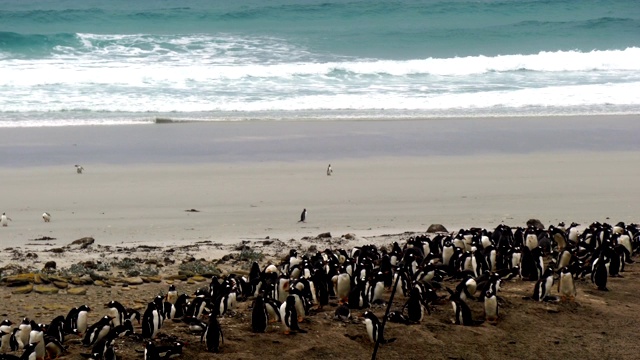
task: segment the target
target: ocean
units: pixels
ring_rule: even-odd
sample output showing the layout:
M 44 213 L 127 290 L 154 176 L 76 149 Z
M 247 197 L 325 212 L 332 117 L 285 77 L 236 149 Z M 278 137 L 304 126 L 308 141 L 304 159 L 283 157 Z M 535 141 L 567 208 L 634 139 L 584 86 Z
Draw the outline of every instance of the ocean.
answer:
M 520 116 L 640 114 L 640 7 L 636 1 L 572 0 L 535 1 L 521 0 L 398 0 L 394 1 L 274 0 L 227 1 L 213 0 L 42 0 L 38 1 L 4 0 L 0 2 L 0 127 L 18 127 L 208 121 L 410 119 L 460 117 L 516 117 Z

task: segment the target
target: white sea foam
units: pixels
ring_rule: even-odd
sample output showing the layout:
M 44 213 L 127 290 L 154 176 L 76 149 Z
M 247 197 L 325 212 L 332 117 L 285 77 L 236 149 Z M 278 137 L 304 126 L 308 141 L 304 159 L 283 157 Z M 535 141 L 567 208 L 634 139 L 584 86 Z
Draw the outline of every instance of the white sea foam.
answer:
M 80 47 L 58 47 L 51 57 L 32 59 L 0 58 L 0 126 L 17 126 L 17 114 L 63 114 L 51 117 L 37 116 L 41 123 L 67 125 L 82 120 L 103 123 L 122 123 L 132 115 L 102 118 L 95 113 L 148 114 L 147 119 L 158 113 L 206 113 L 206 116 L 194 115 L 199 119 L 229 119 L 215 112 L 272 112 L 267 117 L 288 112 L 323 111 L 356 111 L 370 117 L 377 111 L 415 112 L 416 116 L 480 113 L 513 115 L 519 111 L 569 113 L 598 111 L 604 113 L 637 112 L 640 105 L 640 49 L 544 52 L 527 55 L 478 56 L 442 59 L 435 58 L 402 60 L 358 59 L 316 53 L 276 38 L 199 35 L 170 36 L 78 34 Z

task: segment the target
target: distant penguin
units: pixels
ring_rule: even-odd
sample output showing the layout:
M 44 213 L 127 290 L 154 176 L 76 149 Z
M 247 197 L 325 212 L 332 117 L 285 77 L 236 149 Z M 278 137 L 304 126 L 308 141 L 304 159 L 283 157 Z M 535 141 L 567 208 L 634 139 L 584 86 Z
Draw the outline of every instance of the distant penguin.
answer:
M 363 315 L 364 319 L 365 327 L 369 338 L 371 342 L 375 343 L 379 340 L 380 344 L 385 344 L 390 343 L 396 340 L 395 338 L 387 339 L 384 338 L 384 329 L 382 328 L 382 324 L 375 314 L 370 311 L 366 311 Z
M 327 176 L 331 176 L 333 171 L 330 163 L 327 168 Z
M 76 168 L 77 174 L 82 174 L 84 170 L 84 168 L 80 165 L 76 164 L 75 166 Z
M 560 269 L 560 276 L 558 282 L 558 292 L 560 295 L 562 300 L 565 301 L 567 300 L 572 301 L 575 299 L 577 293 L 573 277 L 569 267 L 564 267 Z
M 493 291 L 489 290 L 485 292 L 484 300 L 485 320 L 493 325 L 497 322 L 499 314 L 498 311 L 498 302 L 496 294 Z
M 217 319 L 217 314 L 214 310 L 214 312 L 210 314 L 209 321 L 208 325 L 204 333 L 202 334 L 201 343 L 203 339 L 206 341 L 207 352 L 219 353 L 220 347 L 224 342 L 224 338 L 222 330 L 219 323 Z
M 0 223 L 3 227 L 7 227 L 8 225 L 8 221 L 11 221 L 11 218 L 7 217 L 7 216 L 4 212 L 0 217 Z
M 306 222 L 306 218 L 307 212 L 306 207 L 302 212 L 300 216 L 300 220 L 297 222 L 304 222 L 302 223 Z M 5 226 L 7 225 L 2 225 Z
M 178 293 L 176 289 L 175 285 L 171 284 L 169 287 L 169 289 L 166 296 L 166 301 L 172 304 L 175 304 L 178 297 Z
M 255 300 L 252 311 L 251 326 L 253 332 L 258 333 L 266 332 L 268 326 L 269 320 L 269 315 L 265 303 L 263 295 L 258 295 Z
M 48 212 L 44 212 L 42 215 L 42 217 L 45 223 L 46 222 L 50 222 L 51 218 L 51 216 Z

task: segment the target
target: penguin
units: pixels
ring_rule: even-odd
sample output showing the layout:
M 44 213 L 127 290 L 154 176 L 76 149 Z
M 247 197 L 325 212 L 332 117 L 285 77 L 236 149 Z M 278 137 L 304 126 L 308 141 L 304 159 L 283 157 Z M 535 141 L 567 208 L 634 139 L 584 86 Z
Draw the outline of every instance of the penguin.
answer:
M 48 212 L 44 212 L 42 215 L 42 217 L 45 223 L 46 222 L 50 222 L 51 218 L 51 216 Z
M 403 324 L 408 325 L 412 323 L 408 318 L 408 317 L 404 315 L 401 311 L 391 311 L 387 316 L 387 320 L 394 323 L 399 323 Z
M 108 334 L 111 329 L 112 318 L 108 316 L 104 316 L 97 322 L 91 325 L 87 330 L 81 343 L 85 346 L 91 346 Z
M 266 297 L 263 297 L 264 301 L 265 307 L 269 316 L 269 323 L 281 322 L 280 312 L 280 308 L 282 304 L 282 303 L 274 299 Z
M 496 324 L 499 316 L 498 309 L 498 303 L 497 296 L 492 290 L 487 290 L 484 297 L 485 320 L 491 324 Z
M 378 342 L 381 344 L 385 344 L 390 343 L 396 340 L 395 338 L 387 339 L 384 338 L 384 330 L 380 321 L 375 314 L 370 311 L 365 311 L 365 313 L 363 314 L 365 326 L 370 341 L 374 343 Z
M 11 351 L 14 351 L 23 350 L 25 346 L 22 341 L 20 335 L 20 329 L 16 327 L 17 328 L 14 328 L 11 335 L 9 344 L 10 344 Z
M 573 277 L 569 267 L 564 267 L 560 269 L 560 276 L 558 282 L 558 292 L 561 296 L 561 300 L 565 301 L 567 300 L 572 301 L 576 298 L 577 293 Z
M 160 359 L 160 357 L 156 349 L 156 347 L 153 341 L 148 341 L 145 345 L 144 354 L 144 360 L 155 360 Z
M 599 257 L 594 261 L 593 268 L 591 275 L 591 280 L 598 288 L 598 290 L 605 291 L 609 291 L 607 287 L 608 273 L 608 268 L 609 260 L 601 253 Z
M 289 335 L 292 331 L 296 332 L 305 333 L 307 332 L 299 328 L 298 321 L 298 316 L 296 308 L 296 300 L 295 296 L 291 295 L 287 297 L 285 302 L 281 305 L 280 310 L 281 321 L 284 329 L 283 331 L 285 335 Z
M 176 342 L 171 345 L 167 345 L 161 346 L 156 347 L 156 351 L 161 359 L 169 359 L 177 357 L 181 355 L 183 351 L 184 343 L 180 342 Z
M 36 344 L 34 351 L 37 360 L 44 359 L 45 355 L 45 346 L 44 333 L 41 326 L 35 322 L 36 321 L 31 320 L 31 329 L 29 337 L 29 344 Z
M 160 327 L 160 317 L 159 312 L 156 306 L 155 302 L 149 302 L 145 311 L 143 315 L 142 322 L 142 334 L 143 338 L 148 339 L 154 339 Z
M 379 272 L 373 279 L 369 281 L 367 290 L 368 292 L 368 300 L 369 304 L 383 304 L 384 302 L 382 297 L 385 290 L 383 273 Z
M 546 271 L 540 279 L 536 283 L 534 288 L 534 292 L 532 298 L 537 301 L 543 301 L 547 300 L 554 282 L 553 274 L 553 270 L 551 267 L 547 267 Z
M 418 287 L 413 287 L 410 292 L 410 296 L 403 308 L 407 308 L 408 320 L 413 323 L 419 323 L 424 318 L 425 308 L 430 315 L 428 304 L 426 304 Z
M 172 304 L 175 304 L 178 297 L 178 293 L 176 289 L 175 285 L 171 284 L 169 287 L 169 289 L 166 296 L 166 302 L 168 302 Z
M 297 222 L 301 222 L 305 223 L 306 222 L 306 218 L 307 212 L 306 208 L 304 208 L 300 216 L 300 220 Z
M 344 304 L 342 304 L 336 308 L 333 319 L 345 322 L 349 321 L 352 317 L 348 306 Z
M 40 357 L 37 356 L 36 347 L 39 345 L 35 343 L 30 343 L 25 346 L 25 347 L 24 351 L 19 359 L 22 360 L 35 360 L 44 359 L 44 356 Z
M 210 314 L 208 326 L 204 332 L 201 337 L 201 343 L 205 339 L 208 352 L 218 353 L 220 351 L 220 347 L 224 342 L 224 336 L 221 328 L 219 323 L 217 319 L 217 315 L 214 309 L 214 312 Z
M 47 337 L 45 343 L 46 341 L 45 347 L 46 359 L 55 359 L 65 354 L 67 350 L 64 346 L 62 342 L 57 339 Z
M 11 221 L 12 219 L 8 217 L 7 216 L 4 212 L 3 213 L 0 217 L 0 223 L 3 227 L 7 227 L 8 225 L 8 221 Z
M 23 346 L 23 348 L 26 348 L 29 343 L 29 338 L 31 330 L 31 322 L 28 318 L 24 317 L 19 327 L 20 331 L 19 337 L 19 341 Z
M 448 288 L 445 289 L 450 293 L 450 302 L 451 302 L 455 317 L 454 324 L 459 325 L 467 326 L 471 326 L 476 324 L 472 317 L 472 313 L 469 307 L 466 302 L 461 299 L 459 293 L 455 292 Z
M 78 174 L 82 174 L 84 170 L 83 166 L 82 166 L 78 164 L 75 165 L 77 173 Z
M 45 335 L 48 338 L 52 338 L 58 340 L 60 343 L 64 342 L 64 323 L 65 319 L 64 316 L 59 316 L 54 318 L 51 322 L 47 328 Z
M 0 353 L 5 353 L 10 351 L 10 341 L 12 333 L 12 327 L 13 323 L 8 319 L 4 319 L 0 324 Z
M 333 172 L 331 165 L 330 163 L 327 168 L 327 173 L 326 171 L 327 176 L 331 176 Z
M 261 333 L 266 332 L 268 326 L 269 320 L 269 315 L 265 303 L 263 295 L 258 295 L 255 300 L 253 305 L 251 323 L 252 331 L 256 333 Z
M 123 323 L 126 316 L 126 310 L 124 306 L 120 303 L 116 301 L 110 301 L 109 303 L 105 304 L 105 308 L 107 308 L 107 316 L 112 317 L 112 322 L 114 326 L 118 326 Z
M 341 303 L 348 299 L 349 295 L 351 291 L 351 277 L 347 272 L 343 272 L 337 275 L 336 286 L 336 290 L 335 292 L 339 302 Z
M 88 327 L 88 323 L 87 319 L 88 317 L 88 313 L 92 310 L 86 305 L 81 305 L 78 309 L 77 315 L 76 318 L 76 328 L 80 334 L 84 334 Z

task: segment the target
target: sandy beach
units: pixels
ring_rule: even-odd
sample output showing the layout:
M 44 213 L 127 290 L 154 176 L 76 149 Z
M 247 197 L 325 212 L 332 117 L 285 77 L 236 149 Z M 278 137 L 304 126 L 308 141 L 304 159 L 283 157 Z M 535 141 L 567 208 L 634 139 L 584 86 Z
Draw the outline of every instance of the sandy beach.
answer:
M 246 245 L 263 255 L 260 266 L 277 261 L 292 247 L 303 253 L 311 249 L 350 247 L 373 243 L 381 247 L 403 241 L 439 222 L 450 231 L 477 226 L 493 229 L 498 223 L 522 227 L 530 217 L 539 219 L 546 225 L 575 221 L 585 226 L 594 221 L 638 223 L 640 189 L 637 185 L 640 159 L 640 124 L 637 117 L 588 117 L 578 118 L 469 119 L 416 122 L 352 122 L 181 124 L 139 126 L 3 129 L 0 133 L 1 210 L 13 220 L 0 229 L 1 267 L 20 266 L 23 270 L 39 271 L 47 260 L 56 261 L 60 269 L 82 261 L 114 263 L 128 257 L 143 263 L 159 264 L 160 277 L 177 273 L 180 264 L 197 258 L 209 261 L 224 272 L 246 272 L 251 262 L 237 258 L 238 250 Z M 531 295 L 532 283 L 519 280 L 507 283 L 501 297 L 503 315 L 499 326 L 451 327 L 451 308 L 444 296 L 421 326 L 412 328 L 422 339 L 416 344 L 403 337 L 405 325 L 390 324 L 389 335 L 401 338 L 396 345 L 385 347 L 381 358 L 420 358 L 426 350 L 438 358 L 476 358 L 479 344 L 487 345 L 493 359 L 509 359 L 515 350 L 522 358 L 557 357 L 586 359 L 598 353 L 626 357 L 634 352 L 626 346 L 629 334 L 628 313 L 640 308 L 640 302 L 629 297 L 637 288 L 637 269 L 631 264 L 623 278 L 612 279 L 613 291 L 604 298 L 587 279 L 579 283 L 578 304 L 531 303 L 521 299 Z M 125 272 L 112 265 L 111 286 L 91 286 L 84 296 L 29 294 L 13 294 L 11 288 L 1 287 L 6 306 L 1 313 L 18 320 L 8 309 L 20 307 L 20 315 L 48 319 L 67 310 L 69 303 L 89 303 L 99 309 L 90 320 L 98 320 L 104 299 L 117 299 L 143 311 L 146 299 L 165 291 L 171 282 L 190 294 L 205 280 L 167 280 L 130 287 L 121 286 Z M 338 356 L 341 351 L 318 340 L 308 340 L 300 350 L 292 349 L 275 324 L 263 337 L 253 337 L 247 326 L 251 302 L 240 303 L 237 314 L 220 319 L 228 338 L 222 357 L 251 359 L 260 347 L 264 358 L 298 359 L 301 350 L 310 359 Z M 317 339 L 327 338 L 358 359 L 368 358 L 371 348 L 359 319 L 342 325 L 332 321 L 335 304 L 311 317 L 305 325 Z M 193 343 L 187 353 L 196 358 L 207 358 L 196 337 L 179 324 L 169 324 L 161 341 L 179 338 Z M 608 315 L 598 318 L 594 330 L 575 337 L 567 337 L 563 327 L 548 328 L 560 316 L 572 329 L 583 329 L 594 312 Z M 522 330 L 523 322 L 538 330 L 549 330 L 547 343 L 532 342 Z M 123 339 L 118 348 L 119 356 L 134 357 L 141 343 Z M 86 249 L 67 245 L 82 237 L 93 237 L 96 242 Z M 460 348 L 459 343 L 471 335 L 478 341 Z M 71 359 L 76 359 L 83 348 L 72 344 Z M 610 337 L 601 329 L 611 323 L 617 324 Z M 603 350 L 598 344 L 606 339 L 617 345 Z M 473 305 L 474 316 L 482 318 L 481 304 Z M 303 207 L 308 210 L 306 222 L 298 222 Z M 40 215 L 49 211 L 52 221 L 45 224 Z M 84 165 L 84 174 L 76 174 L 75 163 Z M 315 238 L 330 231 L 332 239 Z M 381 317 L 385 308 L 377 307 L 372 309 Z M 262 350 L 265 338 L 274 344 Z M 514 350 L 499 346 L 500 342 L 511 344 Z M 335 172 L 325 175 L 329 162 Z M 219 260 L 228 254 L 235 254 L 231 260 Z M 50 251 L 55 248 L 65 248 L 62 254 Z
M 501 223 L 522 223 L 533 217 L 547 223 L 604 221 L 608 218 L 629 222 L 638 222 L 640 190 L 636 183 L 640 170 L 634 165 L 640 161 L 640 125 L 635 117 L 475 119 L 394 122 L 220 123 L 137 126 L 3 129 L 0 140 L 2 191 L 1 210 L 14 220 L 1 232 L 0 247 L 15 246 L 45 235 L 66 242 L 89 235 L 104 244 L 135 243 L 180 244 L 191 241 L 208 240 L 225 243 L 264 238 L 296 239 L 326 231 L 338 236 L 349 232 L 362 236 L 425 230 L 431 223 L 441 223 L 452 230 L 472 226 L 494 227 Z M 308 209 L 307 223 L 297 223 L 303 207 Z M 46 211 L 52 214 L 52 221 L 44 224 L 40 215 Z M 82 175 L 75 173 L 76 162 L 86 167 Z M 325 176 L 328 163 L 334 168 L 333 176 Z

